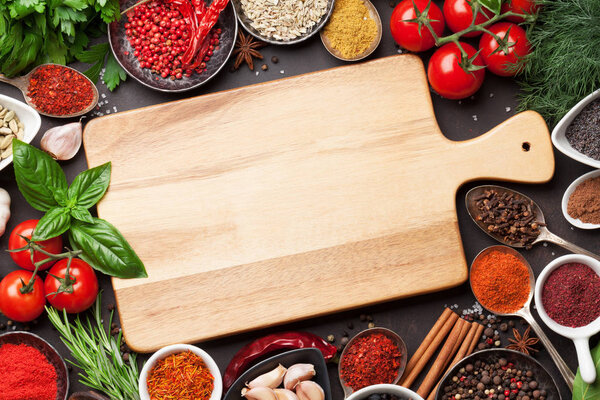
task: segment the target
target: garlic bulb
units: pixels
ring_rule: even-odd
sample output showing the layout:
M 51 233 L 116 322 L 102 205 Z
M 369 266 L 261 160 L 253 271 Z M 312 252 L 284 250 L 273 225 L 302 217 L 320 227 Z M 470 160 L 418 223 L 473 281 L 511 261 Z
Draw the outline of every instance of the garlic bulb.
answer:
M 298 363 L 300 364 L 295 364 L 289 367 L 285 375 L 284 380 L 284 385 L 285 389 L 292 390 L 299 382 L 303 381 L 308 380 L 315 376 L 316 372 L 314 368 L 314 365 L 306 363 Z
M 9 193 L 4 189 L 0 187 L 0 237 L 5 231 L 7 222 L 11 215 L 10 211 L 10 207 L 11 199 Z
M 296 394 L 300 400 L 324 400 L 325 396 L 324 391 L 321 386 L 316 383 L 312 381 L 301 381 L 295 388 Z
M 274 391 L 276 395 L 278 400 L 298 400 L 297 396 L 293 391 L 285 389 L 274 389 Z
M 64 125 L 55 127 L 50 129 L 45 132 L 41 140 L 41 149 L 57 160 L 68 160 L 74 157 L 81 145 L 82 141 L 82 126 L 81 122 L 75 122 Z
M 257 387 L 249 390 L 242 390 L 242 396 L 249 400 L 278 400 L 273 389 L 265 387 Z
M 262 387 L 267 387 L 273 389 L 277 387 L 281 384 L 286 373 L 287 369 L 280 364 L 276 368 L 266 373 L 259 376 L 246 384 L 249 388 Z

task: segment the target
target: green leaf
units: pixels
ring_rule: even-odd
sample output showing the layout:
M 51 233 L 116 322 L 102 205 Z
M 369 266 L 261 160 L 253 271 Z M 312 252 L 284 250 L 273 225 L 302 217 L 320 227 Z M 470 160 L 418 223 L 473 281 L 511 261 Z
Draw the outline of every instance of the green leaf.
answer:
M 600 397 L 600 379 L 597 378 L 595 382 L 591 385 L 586 383 L 582 380 L 580 371 L 578 369 L 573 385 L 572 400 L 598 400 Z M 600 343 L 592 350 L 592 358 L 593 358 L 597 373 L 597 376 L 600 376 Z
M 112 52 L 109 52 L 103 77 L 104 82 L 107 86 L 110 91 L 113 91 L 121 82 L 125 81 L 127 76 L 125 71 L 119 64 L 116 60 Z
M 58 163 L 51 158 L 48 154 L 30 145 L 18 140 L 13 140 L 12 144 L 13 154 L 13 161 L 15 176 L 19 189 L 29 204 L 34 208 L 41 211 L 47 211 L 52 208 L 58 205 L 53 192 L 57 189 L 67 190 L 67 185 L 66 178 Z
M 501 0 L 478 0 L 479 3 L 486 8 L 491 11 L 496 15 L 500 14 L 501 8 Z
M 91 214 L 86 208 L 79 206 L 74 206 L 70 211 L 71 216 L 76 219 L 80 221 L 89 223 L 93 224 L 94 220 Z
M 42 241 L 61 235 L 69 229 L 71 220 L 71 216 L 68 208 L 62 207 L 54 207 L 47 212 L 39 221 L 32 235 L 32 240 L 37 241 Z
M 81 258 L 97 270 L 106 274 L 120 278 L 136 278 L 147 277 L 146 271 L 142 262 L 126 240 L 116 228 L 108 222 L 98 218 L 94 218 L 94 223 L 92 224 L 81 222 L 77 220 L 72 221 L 69 237 L 70 243 L 74 250 L 82 250 Z
M 84 208 L 87 209 L 96 204 L 104 195 L 110 182 L 111 170 L 111 163 L 108 162 L 97 167 L 92 168 L 82 172 L 74 179 L 68 190 L 67 195 L 68 198 L 75 201 L 75 204 Z
M 15 0 L 11 2 L 9 8 L 11 17 L 15 19 L 21 19 L 33 13 L 44 13 L 45 7 L 45 2 L 42 0 Z
M 109 43 L 101 43 L 90 47 L 89 49 L 80 53 L 76 55 L 77 60 L 86 63 L 91 64 L 95 63 L 99 61 L 103 61 L 106 55 L 109 50 Z

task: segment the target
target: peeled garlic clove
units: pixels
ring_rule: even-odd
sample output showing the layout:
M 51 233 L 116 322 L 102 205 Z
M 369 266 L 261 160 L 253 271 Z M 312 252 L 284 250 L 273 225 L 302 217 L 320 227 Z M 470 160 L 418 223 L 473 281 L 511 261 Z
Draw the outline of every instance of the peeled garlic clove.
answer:
M 296 385 L 295 390 L 299 400 L 324 400 L 325 396 L 324 391 L 321 386 L 316 383 L 312 381 L 303 381 Z
M 315 373 L 314 365 L 305 363 L 305 364 L 299 363 L 301 364 L 295 364 L 288 368 L 287 372 L 284 378 L 284 385 L 285 389 L 292 390 L 299 382 L 303 381 L 308 380 L 315 376 L 316 372 Z
M 58 126 L 47 130 L 41 140 L 40 148 L 57 160 L 68 160 L 74 157 L 81 145 L 82 141 L 82 126 L 81 122 L 74 122 L 62 126 Z
M 298 400 L 298 396 L 292 391 L 287 389 L 274 389 L 274 391 L 276 395 L 278 400 Z
M 275 368 L 275 369 L 259 376 L 250 382 L 246 384 L 249 388 L 264 387 L 272 388 L 273 389 L 277 387 L 281 384 L 286 373 L 287 369 L 280 364 Z
M 265 387 L 257 387 L 247 390 L 242 390 L 242 396 L 249 400 L 278 400 L 273 389 Z

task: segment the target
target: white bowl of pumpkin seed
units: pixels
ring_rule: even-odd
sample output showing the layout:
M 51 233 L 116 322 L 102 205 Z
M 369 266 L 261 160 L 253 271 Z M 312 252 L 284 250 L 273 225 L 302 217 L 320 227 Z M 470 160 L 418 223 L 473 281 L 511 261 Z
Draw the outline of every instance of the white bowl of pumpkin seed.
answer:
M 0 94 L 0 171 L 12 162 L 12 141 L 15 137 L 29 144 L 37 134 L 41 126 L 41 118 L 37 111 L 25 103 L 8 96 Z

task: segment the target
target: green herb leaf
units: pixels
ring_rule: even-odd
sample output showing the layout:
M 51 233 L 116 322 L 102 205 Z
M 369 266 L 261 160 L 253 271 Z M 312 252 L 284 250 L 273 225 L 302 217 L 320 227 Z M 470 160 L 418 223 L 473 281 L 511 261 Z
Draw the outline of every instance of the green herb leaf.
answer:
M 105 72 L 103 76 L 104 83 L 105 83 L 110 91 L 112 91 L 122 82 L 126 80 L 127 75 L 124 70 L 116 60 L 112 52 L 109 52 L 105 68 Z
M 76 250 L 82 250 L 80 257 L 94 268 L 103 273 L 120 278 L 138 278 L 147 277 L 146 271 L 142 262 L 126 240 L 118 230 L 112 225 L 106 221 L 95 217 L 93 224 L 81 222 L 77 220 L 73 220 L 69 234 L 70 245 Z
M 500 14 L 501 8 L 501 0 L 478 0 L 479 3 L 486 8 L 491 11 L 496 15 Z
M 598 400 L 600 397 L 600 379 L 597 378 L 594 384 L 587 384 L 582 380 L 580 371 L 578 369 L 573 385 L 572 400 Z M 597 376 L 600 376 L 600 343 L 592 350 L 592 358 L 593 358 L 597 373 Z
M 79 206 L 74 206 L 70 211 L 71 216 L 76 219 L 80 221 L 89 223 L 93 224 L 94 220 L 91 214 L 86 208 Z
M 87 209 L 96 204 L 104 195 L 109 185 L 111 173 L 111 162 L 106 163 L 82 172 L 75 178 L 68 190 L 67 195 L 68 198 L 75 201 L 75 204 L 84 208 Z
M 59 205 L 55 198 L 54 191 L 58 189 L 66 191 L 67 187 L 66 177 L 57 162 L 52 159 L 48 154 L 30 145 L 18 140 L 13 140 L 12 144 L 13 152 L 13 160 L 15 176 L 19 189 L 29 204 L 34 208 L 41 211 L 46 211 Z
M 63 207 L 55 207 L 46 212 L 46 213 L 40 220 L 37 225 L 32 236 L 32 240 L 37 241 L 42 241 L 61 235 L 69 229 L 71 220 L 70 209 Z

